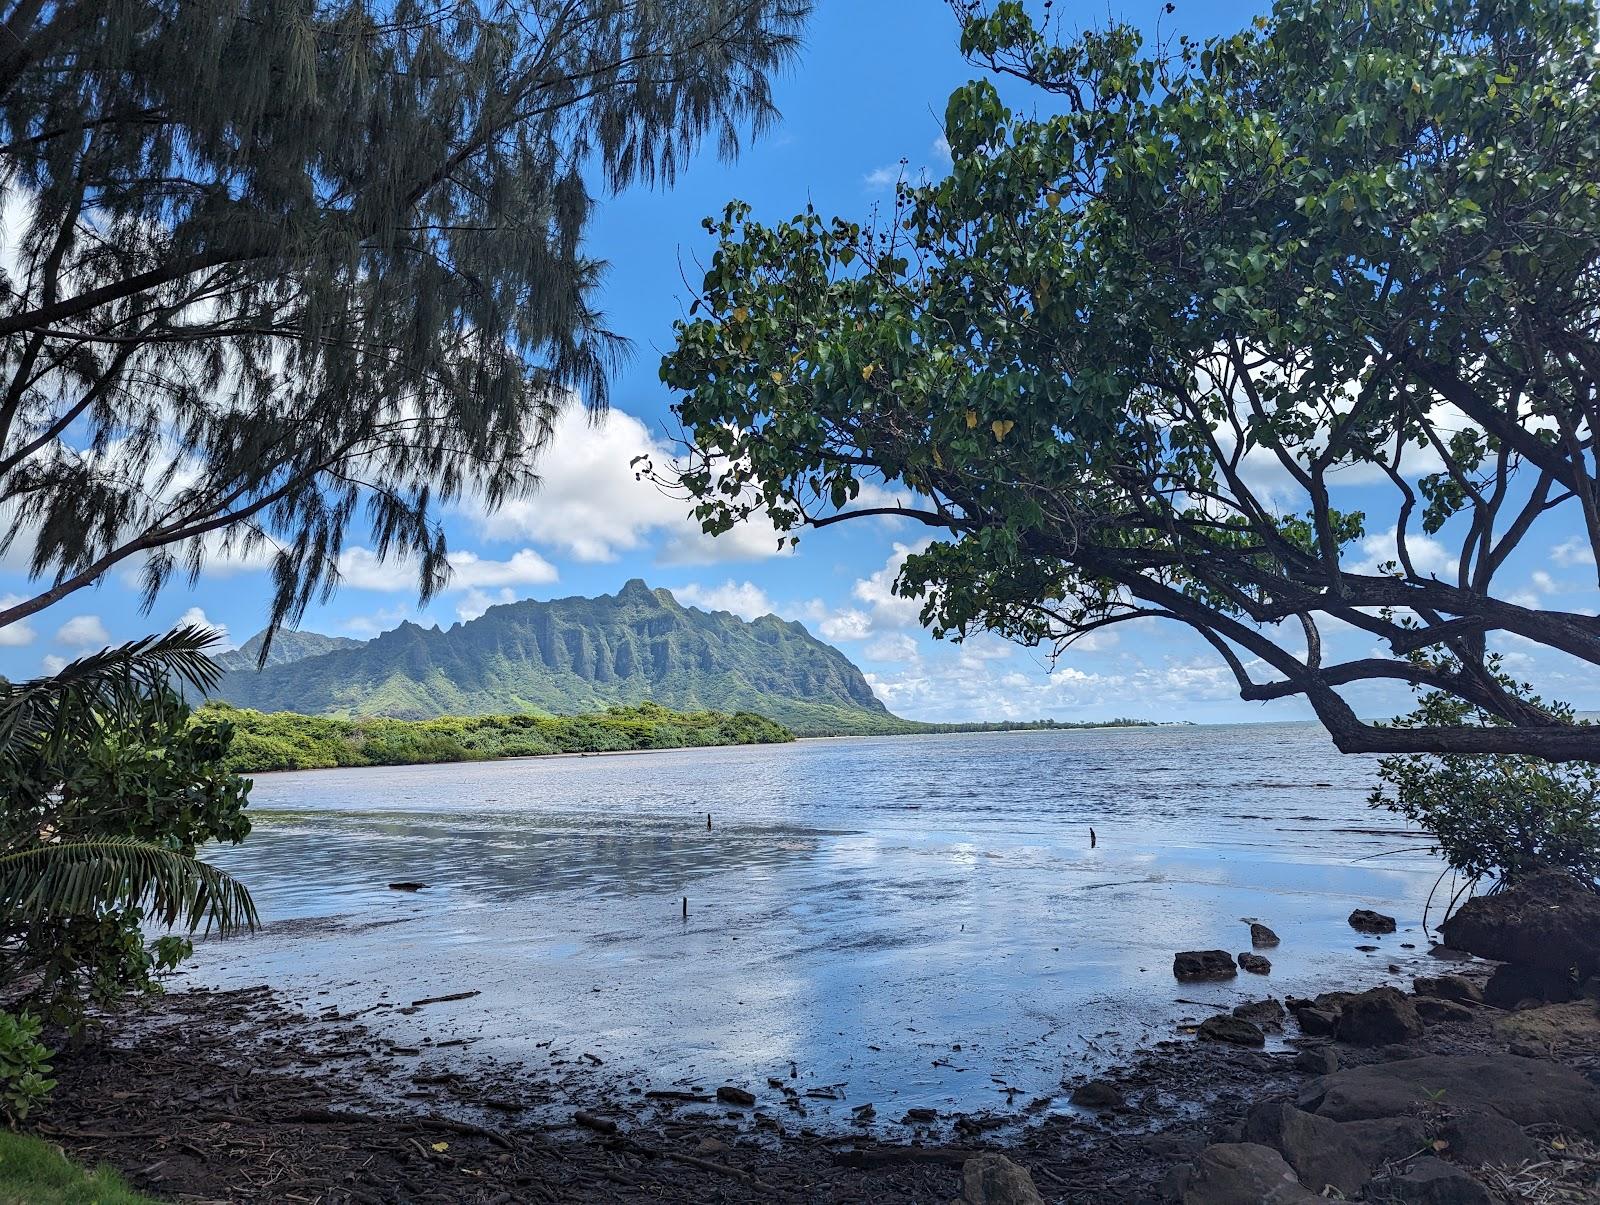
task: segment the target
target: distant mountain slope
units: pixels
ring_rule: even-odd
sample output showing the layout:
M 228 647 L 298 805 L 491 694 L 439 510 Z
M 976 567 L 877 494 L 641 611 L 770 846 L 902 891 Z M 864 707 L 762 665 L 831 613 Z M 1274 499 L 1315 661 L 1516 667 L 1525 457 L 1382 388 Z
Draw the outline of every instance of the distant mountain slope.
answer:
M 212 695 L 236 706 L 317 714 L 425 719 L 439 716 L 532 712 L 574 714 L 649 701 L 677 710 L 750 711 L 769 717 L 802 734 L 900 732 L 918 727 L 888 713 L 856 666 L 843 653 L 813 637 L 803 626 L 768 615 L 749 622 L 727 612 L 708 612 L 682 607 L 667 590 L 652 590 L 635 578 L 614 595 L 520 602 L 493 607 L 477 619 L 443 630 L 407 623 L 372 640 L 264 670 L 232 668 Z
M 267 660 L 269 666 L 284 665 L 337 650 L 358 647 L 365 642 L 351 638 L 325 635 L 320 633 L 280 630 L 273 638 Z M 257 633 L 237 649 L 215 655 L 212 659 L 225 670 L 255 670 L 265 633 Z

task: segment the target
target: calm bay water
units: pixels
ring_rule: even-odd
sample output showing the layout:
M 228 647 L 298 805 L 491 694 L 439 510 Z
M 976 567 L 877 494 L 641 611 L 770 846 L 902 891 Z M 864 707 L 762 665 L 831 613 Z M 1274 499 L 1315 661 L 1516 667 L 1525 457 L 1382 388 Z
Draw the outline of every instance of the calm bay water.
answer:
M 1247 725 L 806 741 L 796 745 L 259 776 L 251 797 L 256 830 L 243 846 L 208 855 L 251 885 L 268 927 L 252 937 L 203 944 L 189 979 L 227 987 L 263 982 L 349 1009 L 476 989 L 473 999 L 366 1018 L 404 1041 L 466 1036 L 474 1049 L 540 1066 L 590 1051 L 614 1078 L 645 1087 L 763 1083 L 794 1068 L 802 1086 L 844 1085 L 835 1120 L 861 1101 L 973 1110 L 1058 1092 L 1062 1076 L 1173 1032 L 1179 1019 L 1207 1014 L 1177 999 L 1227 1001 L 1400 979 L 1425 960 L 1422 906 L 1439 870 L 1425 851 L 1373 857 L 1420 843 L 1364 803 L 1374 778 L 1371 759 L 1340 756 L 1315 725 Z M 1262 919 L 1282 936 L 1271 977 L 1200 986 L 1173 983 L 1171 953 L 1190 948 L 1248 949 L 1246 918 Z M 1375 944 L 1344 922 L 1356 905 L 1397 915 L 1402 931 Z M 399 879 L 430 884 L 415 896 L 387 889 Z

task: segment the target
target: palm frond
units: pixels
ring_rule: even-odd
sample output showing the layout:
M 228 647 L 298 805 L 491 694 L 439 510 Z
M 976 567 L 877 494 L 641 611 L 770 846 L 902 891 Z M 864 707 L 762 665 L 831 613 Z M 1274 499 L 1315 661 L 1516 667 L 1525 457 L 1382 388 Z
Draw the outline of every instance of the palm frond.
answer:
M 96 915 L 115 907 L 149 903 L 145 915 L 169 928 L 180 923 L 191 933 L 203 924 L 225 935 L 241 927 L 254 929 L 260 921 L 249 891 L 231 876 L 199 859 L 134 838 L 112 837 L 61 842 L 0 854 L 0 925 L 35 922 L 67 916 Z
M 93 729 L 134 713 L 142 703 L 161 696 L 171 678 L 176 677 L 205 692 L 215 685 L 223 671 L 204 652 L 222 639 L 218 631 L 197 625 L 185 625 L 165 634 L 149 636 L 78 659 L 51 676 L 15 684 L 0 691 L 0 758 L 15 758 L 45 742 L 59 741 L 76 726 Z

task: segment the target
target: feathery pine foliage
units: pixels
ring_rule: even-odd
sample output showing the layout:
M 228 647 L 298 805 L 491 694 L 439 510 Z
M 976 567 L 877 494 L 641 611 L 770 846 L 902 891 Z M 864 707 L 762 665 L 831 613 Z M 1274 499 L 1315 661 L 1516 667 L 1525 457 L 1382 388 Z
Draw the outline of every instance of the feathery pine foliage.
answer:
M 89 1004 L 110 1004 L 128 992 L 153 990 L 155 972 L 175 966 L 190 950 L 186 935 L 204 924 L 224 931 L 255 924 L 255 908 L 241 884 L 195 857 L 200 844 L 214 840 L 241 841 L 251 827 L 244 813 L 249 785 L 226 768 L 232 730 L 221 717 L 196 718 L 173 687 L 174 679 L 204 690 L 220 673 L 204 652 L 218 637 L 205 629 L 185 628 L 85 657 L 51 677 L 0 688 L 0 1000 L 17 998 L 49 1022 L 76 1028 Z M 150 944 L 144 926 L 152 922 L 170 930 Z
M 583 251 L 592 185 L 665 184 L 708 138 L 726 156 L 774 117 L 768 79 L 794 55 L 807 0 L 501 0 L 440 6 L 411 0 L 18 0 L 5 5 L 0 54 L 0 196 L 9 244 L 0 311 L 0 547 L 21 541 L 48 589 L 0 609 L 0 626 L 17 621 L 128 562 L 142 572 L 146 605 L 175 571 L 193 575 L 210 556 L 259 557 L 273 573 L 273 627 L 337 584 L 336 554 L 361 509 L 378 554 L 415 560 L 425 600 L 449 573 L 438 505 L 467 493 L 488 509 L 529 488 L 554 415 L 576 390 L 604 406 L 607 367 L 620 350 L 595 306 L 603 266 Z
M 279 712 L 269 714 L 212 703 L 198 713 L 199 719 L 224 718 L 235 733 L 227 765 L 244 774 L 266 771 L 453 762 L 566 753 L 635 751 L 743 744 L 766 744 L 793 741 L 793 734 L 766 718 L 748 713 L 676 712 L 647 702 L 633 707 L 613 707 L 597 714 L 566 716 L 509 715 L 449 716 L 419 721 L 371 718 L 353 720 Z
M 574 715 L 651 702 L 680 711 L 750 712 L 768 717 L 802 735 L 907 731 L 914 726 L 888 713 L 856 666 L 838 650 L 814 638 L 803 626 L 768 615 L 748 622 L 732 614 L 683 607 L 664 589 L 652 590 L 635 578 L 614 595 L 520 602 L 492 607 L 481 617 L 443 631 L 407 623 L 364 644 L 266 669 L 228 672 L 211 695 L 219 700 L 258 710 L 414 719 L 454 716 L 531 713 Z
M 1020 3 L 959 1 L 963 50 L 977 63 L 1032 86 L 1038 112 L 1012 112 L 989 79 L 959 87 L 945 109 L 953 166 L 947 179 L 901 186 L 892 213 L 875 229 L 806 212 L 769 226 L 735 203 L 711 228 L 722 240 L 662 371 L 689 434 L 686 466 L 659 469 L 693 494 L 705 530 L 719 532 L 762 509 L 787 531 L 890 513 L 924 523 L 942 538 L 906 563 L 897 585 L 939 634 L 987 629 L 1030 643 L 1062 644 L 1109 625 L 1153 617 L 1183 624 L 1208 641 L 1247 701 L 1303 696 L 1344 751 L 1498 753 L 1600 759 L 1600 731 L 1503 690 L 1487 663 L 1492 638 L 1506 632 L 1593 666 L 1600 663 L 1600 619 L 1522 600 L 1501 571 L 1531 533 L 1600 553 L 1600 270 L 1600 102 L 1594 4 L 1585 0 L 1281 0 L 1247 32 L 1152 52 L 1122 23 L 1062 41 Z M 1366 724 L 1341 691 L 1384 680 L 1441 691 L 1506 723 Z M 1323 631 L 1352 624 L 1387 649 L 1348 660 L 1324 659 Z M 865 484 L 902 495 L 889 506 L 857 501 Z

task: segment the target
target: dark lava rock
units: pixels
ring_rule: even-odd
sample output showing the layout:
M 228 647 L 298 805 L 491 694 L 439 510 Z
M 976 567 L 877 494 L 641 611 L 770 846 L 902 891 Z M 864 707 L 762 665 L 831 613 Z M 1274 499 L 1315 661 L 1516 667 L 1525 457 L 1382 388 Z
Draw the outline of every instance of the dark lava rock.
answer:
M 1343 1135 L 1340 1123 L 1308 1113 L 1289 1104 L 1280 1102 L 1257 1104 L 1246 1118 L 1244 1141 L 1271 1147 L 1279 1151 L 1296 1172 L 1301 1184 L 1320 1194 L 1330 1185 L 1344 1198 L 1354 1197 L 1370 1179 L 1371 1168 L 1360 1149 Z
M 966 1160 L 962 1169 L 962 1192 L 959 1205 L 1043 1205 L 1043 1201 L 1029 1173 L 1023 1168 L 1004 1156 L 996 1153 L 984 1153 Z
M 1270 1202 L 1274 1205 L 1312 1205 L 1323 1200 L 1301 1186 L 1294 1171 L 1279 1152 L 1258 1143 L 1230 1143 L 1209 1146 L 1195 1162 L 1182 1196 L 1183 1205 L 1238 1205 L 1243 1202 Z
M 1522 964 L 1507 964 L 1497 967 L 1484 987 L 1484 1000 L 1497 1007 L 1507 1009 L 1546 1003 L 1561 1003 L 1575 998 L 1577 985 L 1568 972 Z
M 1263 1031 L 1250 1021 L 1227 1014 L 1208 1017 L 1198 1028 L 1197 1035 L 1201 1039 L 1245 1046 L 1263 1046 L 1265 1041 Z
M 719 1101 L 741 1107 L 752 1107 L 756 1102 L 755 1096 L 747 1090 L 732 1085 L 725 1085 L 717 1089 L 716 1096 Z
M 1339 1041 L 1361 1046 L 1379 1046 L 1411 1039 L 1422 1035 L 1424 1027 L 1415 1007 L 1409 998 L 1393 987 L 1379 987 L 1358 995 L 1345 1002 L 1339 1013 L 1335 1033 Z
M 1429 956 L 1444 961 L 1469 962 L 1473 960 L 1472 954 L 1443 945 L 1437 944 L 1430 947 Z
M 1341 1070 L 1309 1083 L 1301 1094 L 1300 1105 L 1338 1121 L 1399 1117 L 1426 1105 L 1443 1105 L 1453 1111 L 1470 1110 L 1499 1114 L 1523 1126 L 1551 1124 L 1583 1136 L 1600 1135 L 1600 1090 L 1574 1069 L 1548 1061 L 1496 1054 L 1432 1055 Z
M 1234 1007 L 1231 1015 L 1251 1022 L 1264 1030 L 1281 1031 L 1286 1014 L 1283 1004 L 1274 998 L 1269 997 L 1262 1000 L 1245 1002 Z
M 1428 1127 L 1421 1119 L 1413 1117 L 1389 1117 L 1385 1118 L 1340 1122 L 1341 1133 L 1346 1141 L 1354 1145 L 1361 1153 L 1368 1167 L 1376 1169 L 1384 1164 L 1401 1162 L 1414 1156 L 1428 1145 L 1429 1135 Z
M 938 1119 L 938 1113 L 936 1109 L 927 1107 L 908 1108 L 901 1120 L 901 1125 L 919 1125 L 932 1123 Z
M 1425 996 L 1419 996 L 1413 1001 L 1416 1012 L 1426 1025 L 1469 1023 L 1476 1015 L 1473 1009 L 1456 1001 Z
M 1362 932 L 1379 934 L 1396 932 L 1396 918 L 1365 909 L 1355 909 L 1347 919 L 1350 926 Z
M 1427 1156 L 1411 1163 L 1405 1175 L 1385 1180 L 1381 1187 L 1382 1199 L 1414 1205 L 1493 1205 L 1493 1199 L 1485 1187 L 1465 1172 L 1435 1157 Z
M 429 886 L 425 883 L 410 881 L 401 881 L 387 884 L 390 890 L 406 892 L 415 892 L 425 889 Z
M 1332 1036 L 1337 1029 L 1338 1011 L 1308 1005 L 1292 1011 L 1302 1032 L 1308 1036 Z
M 1416 995 L 1468 1003 L 1482 1003 L 1484 999 L 1483 989 L 1477 984 L 1463 976 L 1447 974 L 1438 976 L 1414 978 L 1413 988 Z
M 1097 1111 L 1112 1111 L 1126 1108 L 1127 1103 L 1123 1094 L 1118 1088 L 1106 1081 L 1092 1081 L 1073 1088 L 1069 1098 L 1073 1105 Z
M 1237 968 L 1233 956 L 1224 950 L 1181 951 L 1174 956 L 1173 973 L 1177 979 L 1187 981 L 1231 978 L 1236 976 Z
M 1469 1167 L 1486 1165 L 1505 1166 L 1519 1164 L 1536 1156 L 1540 1146 L 1512 1120 L 1494 1113 L 1466 1112 L 1453 1116 L 1441 1129 L 1439 1138 L 1448 1144 L 1445 1153 L 1456 1162 Z
M 1486 958 L 1567 973 L 1575 969 L 1577 982 L 1600 970 L 1600 895 L 1570 874 L 1554 871 L 1533 875 L 1504 890 L 1468 900 L 1440 925 L 1446 944 Z
M 1300 1050 L 1295 1059 L 1295 1067 L 1300 1070 L 1315 1075 L 1329 1074 L 1339 1069 L 1340 1063 L 1338 1053 L 1330 1046 L 1314 1046 Z
M 1267 926 L 1259 923 L 1250 923 L 1250 936 L 1252 946 L 1258 948 L 1276 947 L 1281 943 L 1277 934 Z
M 1237 957 L 1238 966 L 1248 972 L 1265 975 L 1270 973 L 1272 965 L 1269 959 L 1261 955 L 1248 952 L 1241 952 Z

